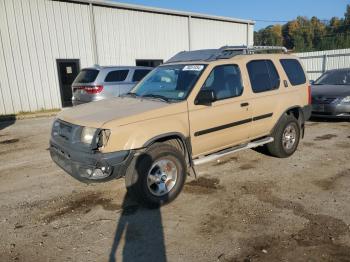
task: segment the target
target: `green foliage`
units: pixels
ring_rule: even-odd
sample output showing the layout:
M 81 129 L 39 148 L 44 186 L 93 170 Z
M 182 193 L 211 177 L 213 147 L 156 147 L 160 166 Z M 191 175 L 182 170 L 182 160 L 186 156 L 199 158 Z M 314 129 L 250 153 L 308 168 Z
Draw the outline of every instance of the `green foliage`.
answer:
M 309 18 L 300 16 L 293 20 L 283 25 L 272 25 L 260 30 L 254 34 L 254 41 L 255 45 L 282 45 L 291 50 L 298 52 L 314 51 L 345 48 L 350 48 L 350 5 L 347 5 L 344 17 L 340 19 L 336 17 L 333 17 L 327 22 L 322 21 L 316 17 Z

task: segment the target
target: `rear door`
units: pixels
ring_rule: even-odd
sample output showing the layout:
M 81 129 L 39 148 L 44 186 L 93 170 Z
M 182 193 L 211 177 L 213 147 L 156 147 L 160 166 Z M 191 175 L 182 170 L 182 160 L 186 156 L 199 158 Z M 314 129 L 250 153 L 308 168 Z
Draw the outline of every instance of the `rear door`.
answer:
M 248 72 L 252 93 L 252 97 L 249 102 L 251 107 L 252 115 L 252 127 L 250 131 L 250 136 L 252 139 L 269 134 L 274 124 L 274 115 L 278 107 L 281 82 L 282 82 L 273 61 L 266 59 L 260 60 L 252 60 L 246 64 L 246 68 Z
M 125 69 L 115 69 L 108 72 L 104 80 L 104 88 L 103 95 L 105 98 L 112 97 L 116 97 L 128 92 L 133 86 L 134 85 L 130 82 L 131 78 L 131 71 L 133 70 Z

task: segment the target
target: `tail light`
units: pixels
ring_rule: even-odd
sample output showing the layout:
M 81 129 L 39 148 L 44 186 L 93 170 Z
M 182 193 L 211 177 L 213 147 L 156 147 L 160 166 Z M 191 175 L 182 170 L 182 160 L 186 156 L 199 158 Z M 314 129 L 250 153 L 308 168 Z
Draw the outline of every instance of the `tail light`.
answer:
M 84 87 L 84 90 L 89 94 L 96 94 L 100 93 L 103 89 L 103 86 L 99 85 L 100 86 L 88 86 Z
M 312 103 L 311 89 L 311 85 L 308 85 L 308 104 L 311 105 Z
M 77 90 L 83 90 L 88 94 L 96 94 L 100 93 L 103 89 L 103 86 L 101 85 L 97 85 L 99 86 L 85 86 L 73 87 L 74 93 Z

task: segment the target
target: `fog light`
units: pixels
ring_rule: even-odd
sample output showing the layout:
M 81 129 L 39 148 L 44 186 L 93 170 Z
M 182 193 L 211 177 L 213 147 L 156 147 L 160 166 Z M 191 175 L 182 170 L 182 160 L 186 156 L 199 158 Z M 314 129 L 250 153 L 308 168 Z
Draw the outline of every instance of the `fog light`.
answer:
M 107 175 L 100 169 L 95 169 L 92 175 L 92 177 L 98 179 L 103 178 Z
M 94 170 L 90 178 L 93 179 L 102 179 L 107 177 L 111 175 L 112 168 L 109 166 L 101 166 L 98 168 L 94 169 Z

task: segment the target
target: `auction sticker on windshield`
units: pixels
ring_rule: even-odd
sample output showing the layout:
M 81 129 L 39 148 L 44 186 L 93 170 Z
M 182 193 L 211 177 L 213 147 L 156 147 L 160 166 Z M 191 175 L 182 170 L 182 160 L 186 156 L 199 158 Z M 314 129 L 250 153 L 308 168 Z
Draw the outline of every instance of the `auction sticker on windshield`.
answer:
M 184 71 L 202 71 L 204 67 L 203 65 L 188 65 L 184 67 L 183 70 Z

